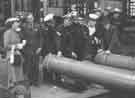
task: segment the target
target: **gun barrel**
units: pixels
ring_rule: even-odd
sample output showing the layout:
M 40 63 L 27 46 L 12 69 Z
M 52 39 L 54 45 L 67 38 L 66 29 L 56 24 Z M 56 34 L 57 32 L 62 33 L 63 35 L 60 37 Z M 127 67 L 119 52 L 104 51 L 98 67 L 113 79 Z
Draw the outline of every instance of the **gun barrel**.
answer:
M 45 67 L 50 70 L 52 70 L 63 73 L 63 74 L 77 76 L 77 77 L 89 80 L 89 81 L 97 83 L 110 88 L 119 89 L 129 91 L 134 91 L 135 89 L 135 75 L 133 71 L 131 71 L 123 69 L 115 68 L 107 66 L 95 64 L 91 62 L 87 61 L 78 61 L 62 57 L 60 57 L 53 55 L 50 55 L 46 56 L 43 62 L 44 67 Z
M 135 57 L 124 56 L 115 54 L 107 54 L 103 52 L 104 53 L 100 53 L 96 55 L 95 60 L 96 63 L 105 65 L 113 67 L 127 69 L 131 70 L 135 70 Z

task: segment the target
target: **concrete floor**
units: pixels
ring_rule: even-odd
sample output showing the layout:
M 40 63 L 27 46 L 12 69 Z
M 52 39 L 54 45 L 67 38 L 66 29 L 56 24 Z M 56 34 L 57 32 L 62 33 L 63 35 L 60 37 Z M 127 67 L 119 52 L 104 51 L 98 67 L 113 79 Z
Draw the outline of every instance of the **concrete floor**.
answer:
M 71 92 L 63 88 L 52 86 L 54 85 L 44 85 L 46 84 L 42 85 L 39 87 L 31 87 L 31 90 L 32 98 L 87 98 L 89 97 L 98 95 L 103 94 L 108 92 L 107 90 L 101 89 L 91 88 L 80 93 L 81 92 L 76 93 L 78 92 Z

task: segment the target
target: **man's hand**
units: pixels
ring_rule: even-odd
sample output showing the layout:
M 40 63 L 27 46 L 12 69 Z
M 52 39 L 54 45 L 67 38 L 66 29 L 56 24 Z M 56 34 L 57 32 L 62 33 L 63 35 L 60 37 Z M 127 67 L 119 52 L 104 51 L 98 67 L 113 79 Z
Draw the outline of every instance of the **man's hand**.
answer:
M 97 37 L 94 37 L 94 39 L 97 45 L 98 43 L 99 45 L 99 41 Z
M 112 51 L 108 50 L 104 52 L 107 54 L 110 54 L 111 52 Z
M 17 50 L 18 49 L 22 49 L 23 48 L 23 44 L 21 43 L 20 43 L 16 45 Z
M 22 49 L 26 44 L 26 40 L 23 40 L 22 43 L 17 44 L 16 47 L 18 49 Z
M 24 40 L 22 42 L 23 46 L 25 46 L 27 42 L 28 41 Z
M 103 49 L 100 49 L 96 52 L 100 53 L 104 52 Z
M 39 54 L 41 52 L 42 48 L 38 48 L 36 51 L 36 54 Z
M 60 51 L 58 51 L 57 54 L 57 56 L 62 56 L 62 52 Z
M 77 58 L 78 57 L 76 53 L 74 52 L 72 52 L 72 57 Z

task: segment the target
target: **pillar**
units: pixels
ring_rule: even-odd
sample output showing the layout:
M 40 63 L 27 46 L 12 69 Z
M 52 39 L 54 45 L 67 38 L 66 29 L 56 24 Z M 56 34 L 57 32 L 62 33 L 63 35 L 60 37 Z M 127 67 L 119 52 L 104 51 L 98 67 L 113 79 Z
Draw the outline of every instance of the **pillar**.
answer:
M 24 11 L 28 11 L 28 0 L 23 0 L 23 9 Z
M 11 0 L 11 16 L 14 16 L 15 14 L 15 1 L 13 0 Z
M 15 10 L 20 11 L 22 11 L 22 0 L 17 0 L 17 2 L 16 6 L 17 6 L 19 7 Z
M 47 15 L 48 11 L 48 0 L 43 0 L 44 5 L 43 3 L 44 9 L 44 16 Z

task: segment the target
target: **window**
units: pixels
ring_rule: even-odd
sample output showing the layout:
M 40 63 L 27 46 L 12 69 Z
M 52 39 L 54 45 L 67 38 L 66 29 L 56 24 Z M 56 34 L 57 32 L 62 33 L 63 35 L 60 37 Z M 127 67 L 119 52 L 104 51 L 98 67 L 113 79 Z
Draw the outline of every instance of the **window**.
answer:
M 58 0 L 49 0 L 49 7 L 58 7 Z
M 135 17 L 135 0 L 129 0 L 128 7 L 128 15 L 132 17 Z

